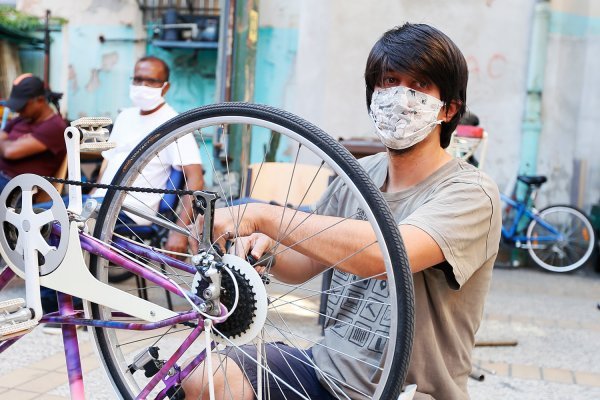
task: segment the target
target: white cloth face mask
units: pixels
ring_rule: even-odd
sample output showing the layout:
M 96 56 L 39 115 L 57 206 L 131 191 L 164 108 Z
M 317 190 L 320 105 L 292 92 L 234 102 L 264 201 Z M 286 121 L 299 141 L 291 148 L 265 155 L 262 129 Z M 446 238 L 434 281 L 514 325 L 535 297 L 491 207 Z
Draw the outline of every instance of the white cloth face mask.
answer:
M 130 85 L 130 90 L 129 95 L 132 102 L 135 107 L 139 107 L 143 111 L 149 111 L 154 109 L 161 104 L 165 102 L 165 100 L 162 96 L 162 92 L 164 85 L 159 88 L 154 88 L 146 86 L 140 85 Z
M 395 86 L 388 88 L 375 90 L 372 96 L 370 108 L 370 115 L 375 124 L 377 134 L 384 145 L 388 148 L 399 150 L 408 148 L 422 141 L 434 130 L 435 126 L 444 121 L 437 119 L 439 111 L 443 106 L 443 102 L 433 96 L 402 86 Z

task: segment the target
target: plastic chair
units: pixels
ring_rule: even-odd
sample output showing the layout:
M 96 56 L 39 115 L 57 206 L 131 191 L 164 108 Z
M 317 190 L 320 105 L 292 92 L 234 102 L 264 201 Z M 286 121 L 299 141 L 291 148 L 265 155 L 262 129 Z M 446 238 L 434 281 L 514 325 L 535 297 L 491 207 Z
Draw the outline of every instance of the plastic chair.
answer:
M 245 190 L 246 202 L 256 201 L 273 203 L 300 208 L 305 207 L 316 202 L 320 197 L 329 184 L 333 175 L 332 171 L 326 168 L 321 168 L 317 165 L 277 162 L 267 162 L 249 165 L 247 172 L 248 176 Z M 291 182 L 291 184 L 282 185 L 281 182 Z
M 4 100 L 0 100 L 0 106 L 3 106 L 3 111 L 0 124 L 0 130 L 3 130 L 6 125 L 8 118 L 8 117 L 10 110 L 7 106 L 6 108 L 6 101 Z
M 67 170 L 68 164 L 66 155 L 63 161 L 55 173 L 53 177 L 60 179 L 66 179 L 67 175 Z M 35 195 L 34 199 L 35 203 L 44 203 L 50 201 L 50 196 L 45 192 L 40 192 Z M 62 194 L 64 187 L 64 183 L 52 182 L 52 184 L 58 193 Z
M 482 127 L 466 125 L 458 125 L 456 131 L 453 133 L 449 147 L 446 150 L 455 157 L 460 158 L 466 161 L 470 161 L 477 153 L 477 161 L 479 169 L 483 168 L 484 163 L 487 150 L 487 132 Z

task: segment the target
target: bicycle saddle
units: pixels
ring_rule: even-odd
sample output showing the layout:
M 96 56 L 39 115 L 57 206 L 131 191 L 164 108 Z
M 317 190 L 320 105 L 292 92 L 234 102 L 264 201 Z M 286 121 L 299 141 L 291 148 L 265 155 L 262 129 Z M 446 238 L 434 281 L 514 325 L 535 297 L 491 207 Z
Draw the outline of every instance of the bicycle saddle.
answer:
M 545 176 L 526 176 L 522 175 L 517 177 L 517 179 L 522 182 L 526 184 L 531 185 L 540 186 L 548 180 Z

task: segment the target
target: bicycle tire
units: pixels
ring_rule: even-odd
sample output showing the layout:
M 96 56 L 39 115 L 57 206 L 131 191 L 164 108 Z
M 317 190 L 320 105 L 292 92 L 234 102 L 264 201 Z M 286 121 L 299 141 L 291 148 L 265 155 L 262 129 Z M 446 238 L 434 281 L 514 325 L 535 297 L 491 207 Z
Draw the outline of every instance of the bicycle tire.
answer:
M 528 249 L 530 256 L 538 266 L 553 272 L 567 272 L 572 271 L 582 266 L 589 260 L 593 253 L 595 241 L 595 235 L 592 225 L 583 212 L 574 207 L 566 205 L 552 205 L 539 212 L 539 217 L 552 226 L 566 237 L 562 240 L 558 240 L 549 242 L 537 241 L 533 238 L 551 234 L 549 230 L 533 219 L 530 223 L 527 230 L 528 243 Z
M 145 164 L 162 149 L 190 132 L 201 135 L 207 127 L 246 124 L 278 132 L 291 142 L 298 143 L 298 149 L 308 149 L 313 155 L 317 155 L 332 168 L 364 208 L 364 212 L 375 232 L 385 261 L 389 292 L 389 310 L 392 320 L 381 381 L 374 394 L 377 399 L 397 399 L 407 374 L 412 345 L 414 318 L 413 290 L 412 277 L 404 247 L 395 221 L 384 198 L 352 155 L 329 135 L 310 123 L 290 113 L 267 106 L 242 103 L 224 103 L 202 107 L 183 113 L 164 124 L 148 135 L 144 141 L 131 153 L 112 183 L 118 185 L 132 185 Z M 134 399 L 141 384 L 127 370 L 129 353 L 125 352 L 114 330 L 94 327 L 93 335 L 106 371 L 115 389 L 125 399 Z M 109 190 L 100 208 L 94 233 L 95 237 L 109 243 L 112 236 L 112 229 L 118 217 L 125 194 Z M 93 255 L 90 259 L 90 270 L 99 280 L 107 282 L 106 261 Z M 90 308 L 93 319 L 108 319 L 110 311 L 96 304 L 91 304 Z M 227 198 L 227 193 L 221 193 Z
M 134 275 L 133 273 L 127 270 L 117 271 L 119 270 L 113 270 L 109 272 L 109 278 L 108 278 L 110 283 L 118 283 L 123 282 L 133 277 Z

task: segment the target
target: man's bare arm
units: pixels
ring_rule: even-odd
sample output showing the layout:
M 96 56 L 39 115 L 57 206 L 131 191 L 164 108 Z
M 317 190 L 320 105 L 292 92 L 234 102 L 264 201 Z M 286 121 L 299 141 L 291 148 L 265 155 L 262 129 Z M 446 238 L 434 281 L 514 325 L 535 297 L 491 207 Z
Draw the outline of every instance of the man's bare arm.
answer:
M 256 232 L 261 232 L 274 239 L 279 238 L 284 245 L 307 257 L 318 265 L 333 266 L 341 270 L 364 277 L 376 277 L 385 278 L 385 271 L 381 253 L 371 226 L 367 221 L 309 214 L 292 210 L 285 207 L 253 203 L 241 207 L 248 207 L 245 213 L 245 222 L 238 228 L 240 236 L 246 236 Z M 412 271 L 417 272 L 438 264 L 444 260 L 444 256 L 438 244 L 425 232 L 415 226 L 401 225 L 400 229 Z M 227 231 L 235 232 L 235 227 L 229 209 L 218 209 L 215 219 L 215 236 L 220 235 Z M 287 227 L 287 233 L 282 235 L 279 227 Z
M 0 141 L 0 156 L 8 160 L 17 160 L 46 151 L 48 147 L 37 139 L 29 134 L 22 136 L 16 140 L 6 140 L 7 136 L 3 136 Z
M 187 190 L 202 190 L 204 187 L 204 182 L 202 166 L 201 164 L 194 164 L 183 166 L 183 171 L 187 185 Z M 188 238 L 185 236 L 172 231 L 165 246 L 167 250 L 179 252 L 183 253 L 187 251 Z M 177 225 L 184 227 L 192 223 L 193 210 L 192 207 L 192 196 L 184 196 L 182 200 L 182 209 L 177 220 Z
M 252 255 L 257 261 L 264 257 L 260 265 L 270 268 L 270 273 L 276 277 L 280 281 L 291 284 L 299 284 L 324 271 L 327 267 L 320 264 L 302 254 L 297 252 L 291 248 L 278 244 L 271 238 L 261 233 L 253 233 L 252 235 L 237 238 L 229 251 L 243 258 L 248 254 Z M 265 269 L 258 267 L 259 271 Z

